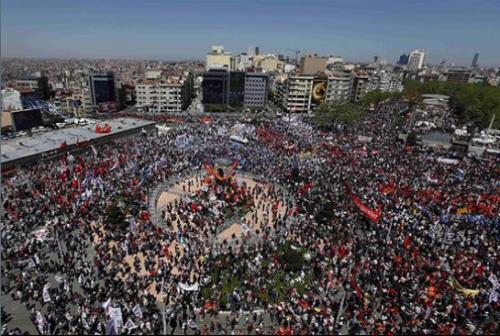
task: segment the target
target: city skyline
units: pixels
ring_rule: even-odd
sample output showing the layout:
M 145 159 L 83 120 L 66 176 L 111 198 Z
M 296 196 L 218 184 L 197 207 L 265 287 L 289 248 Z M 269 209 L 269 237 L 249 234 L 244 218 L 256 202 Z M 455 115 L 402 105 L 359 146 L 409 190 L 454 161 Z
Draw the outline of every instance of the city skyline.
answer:
M 2 35 L 1 44 L 3 57 L 41 58 L 86 58 L 180 60 L 203 60 L 211 45 L 221 44 L 234 54 L 245 52 L 249 46 L 259 46 L 262 52 L 294 56 L 290 49 L 300 49 L 302 54 L 315 53 L 326 55 L 338 55 L 355 62 L 370 62 L 375 55 L 394 64 L 401 54 L 423 48 L 428 54 L 427 62 L 437 64 L 444 58 L 457 65 L 469 66 L 475 53 L 480 53 L 479 66 L 499 66 L 500 46 L 490 43 L 487 32 L 500 30 L 500 24 L 494 15 L 500 11 L 500 4 L 488 0 L 468 1 L 406 1 L 402 3 L 384 0 L 375 3 L 364 1 L 285 1 L 263 2 L 219 1 L 203 2 L 199 1 L 130 3 L 111 1 L 62 2 L 53 0 L 41 2 L 29 0 L 13 1 L 2 1 Z

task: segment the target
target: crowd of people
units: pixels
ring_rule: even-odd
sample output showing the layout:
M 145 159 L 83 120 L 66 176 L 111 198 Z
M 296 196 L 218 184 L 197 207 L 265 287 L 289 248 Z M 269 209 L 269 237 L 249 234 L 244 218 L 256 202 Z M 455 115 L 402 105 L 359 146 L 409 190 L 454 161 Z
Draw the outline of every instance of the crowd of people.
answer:
M 39 334 L 157 334 L 161 333 L 218 334 L 378 334 L 413 333 L 436 334 L 490 334 L 499 332 L 499 217 L 500 209 L 499 158 L 492 156 L 456 158 L 452 150 L 424 151 L 399 141 L 399 133 L 404 129 L 409 113 L 404 102 L 393 101 L 382 104 L 356 123 L 319 131 L 306 120 L 281 118 L 258 122 L 248 144 L 235 143 L 220 129 L 230 129 L 235 120 L 189 120 L 189 127 L 174 128 L 165 134 L 149 133 L 114 141 L 79 153 L 66 152 L 57 160 L 39 162 L 2 179 L 2 295 L 25 305 Z M 213 214 L 206 222 L 196 199 L 167 208 L 158 224 L 150 217 L 149 198 L 154 186 L 214 162 L 221 157 L 238 163 L 238 170 L 264 177 L 270 187 L 261 196 L 274 200 L 264 204 L 273 204 L 283 190 L 293 198 L 282 200 L 283 213 L 273 215 L 261 229 L 259 238 L 233 244 L 227 240 L 207 244 L 218 232 Z M 305 261 L 297 266 L 283 256 L 284 246 L 297 251 Z M 18 334 L 25 331 L 6 323 L 1 333 Z M 118 209 L 119 215 L 110 216 L 110 209 Z M 178 140 L 188 134 L 189 141 Z

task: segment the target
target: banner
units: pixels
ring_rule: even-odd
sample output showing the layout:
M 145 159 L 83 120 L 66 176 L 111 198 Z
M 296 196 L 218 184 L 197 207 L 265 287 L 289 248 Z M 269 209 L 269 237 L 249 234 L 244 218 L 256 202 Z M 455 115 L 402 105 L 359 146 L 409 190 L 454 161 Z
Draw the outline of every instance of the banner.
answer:
M 367 206 L 362 202 L 360 198 L 351 193 L 351 195 L 350 193 L 351 198 L 360 211 L 368 218 L 374 222 L 378 222 L 381 216 L 381 212 L 380 208 L 374 210 Z
M 143 315 L 142 311 L 139 304 L 135 305 L 137 306 L 134 306 L 133 310 L 132 310 L 134 314 L 137 318 L 142 319 Z
M 200 284 L 196 283 L 192 285 L 185 284 L 183 283 L 179 283 L 178 286 L 181 290 L 190 292 L 191 291 L 198 291 L 199 289 L 199 285 Z
M 50 286 L 50 284 L 48 283 L 46 283 L 43 288 L 42 294 L 44 302 L 45 303 L 50 302 L 51 300 L 50 295 L 48 290 Z
M 380 206 L 375 210 L 372 209 L 363 203 L 359 197 L 353 194 L 351 189 L 349 185 L 346 183 L 344 183 L 345 190 L 346 192 L 351 198 L 355 204 L 358 208 L 366 217 L 375 222 L 378 222 L 381 216 L 381 206 Z
M 109 315 L 112 320 L 113 320 L 114 324 L 115 327 L 119 328 L 119 327 L 123 326 L 123 319 L 122 312 L 120 307 L 110 307 L 109 310 Z

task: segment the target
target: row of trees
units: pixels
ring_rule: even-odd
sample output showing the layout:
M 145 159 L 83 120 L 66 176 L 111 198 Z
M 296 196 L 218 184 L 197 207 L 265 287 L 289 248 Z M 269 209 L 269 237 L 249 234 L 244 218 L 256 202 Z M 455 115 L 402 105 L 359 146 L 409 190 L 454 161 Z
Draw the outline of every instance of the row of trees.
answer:
M 424 83 L 416 81 L 407 81 L 404 87 L 403 96 L 418 101 L 422 94 L 442 94 L 450 96 L 450 106 L 455 115 L 460 123 L 469 123 L 482 128 L 487 127 L 492 117 L 495 116 L 495 127 L 500 127 L 500 88 L 484 84 L 477 84 L 459 83 L 440 81 L 431 81 Z
M 341 104 L 335 103 L 322 103 L 315 111 L 314 117 L 314 121 L 317 127 L 324 129 L 328 129 L 332 128 L 335 124 L 349 124 L 353 123 L 357 121 L 364 115 L 365 112 L 361 105 L 350 103 Z

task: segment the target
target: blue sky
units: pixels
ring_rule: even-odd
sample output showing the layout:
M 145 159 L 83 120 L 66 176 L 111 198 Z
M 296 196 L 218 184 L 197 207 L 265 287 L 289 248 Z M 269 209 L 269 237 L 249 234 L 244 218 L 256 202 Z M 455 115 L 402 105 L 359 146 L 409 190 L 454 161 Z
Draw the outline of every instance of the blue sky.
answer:
M 262 1 L 218 0 L 149 1 L 145 0 L 128 1 L 108 0 L 1 0 L 1 52 L 3 57 L 91 57 L 176 60 L 181 59 L 202 59 L 212 44 L 221 44 L 234 53 L 246 51 L 249 45 L 258 45 L 262 51 L 293 55 L 288 49 L 299 49 L 304 52 L 339 55 L 354 61 L 370 60 L 376 55 L 394 62 L 403 53 L 419 47 L 428 50 L 430 62 L 437 63 L 446 57 L 451 63 L 469 65 L 475 52 L 480 52 L 479 64 L 500 66 L 500 0 L 303 0 Z

